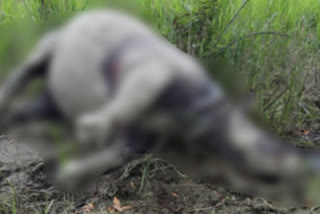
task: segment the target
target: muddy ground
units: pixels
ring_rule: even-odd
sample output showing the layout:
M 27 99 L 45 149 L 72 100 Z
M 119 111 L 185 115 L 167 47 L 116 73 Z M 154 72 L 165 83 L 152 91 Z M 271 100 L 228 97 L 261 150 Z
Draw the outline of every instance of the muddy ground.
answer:
M 274 204 L 263 199 L 239 193 L 231 192 L 221 187 L 207 184 L 187 177 L 166 162 L 151 156 L 146 156 L 127 165 L 107 175 L 101 176 L 86 192 L 79 194 L 67 194 L 54 189 L 49 181 L 40 157 L 31 148 L 2 136 L 0 140 L 0 213 L 19 213 L 23 214 L 36 213 L 142 213 L 150 214 L 159 213 L 256 213 L 320 213 L 320 208 L 317 212 L 318 207 L 280 208 Z

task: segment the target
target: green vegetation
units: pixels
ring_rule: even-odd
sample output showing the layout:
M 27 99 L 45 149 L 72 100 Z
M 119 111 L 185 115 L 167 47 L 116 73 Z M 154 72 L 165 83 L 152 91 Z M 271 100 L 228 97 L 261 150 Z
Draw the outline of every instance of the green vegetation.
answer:
M 229 79 L 235 82 L 239 79 L 233 77 L 241 74 L 256 97 L 260 111 L 275 131 L 282 134 L 301 129 L 318 129 L 320 112 L 314 103 L 319 100 L 320 88 L 320 73 L 319 69 L 320 61 L 319 43 L 320 39 L 320 0 L 289 0 L 285 1 L 269 0 L 250 1 L 236 0 L 230 1 L 216 0 L 139 0 L 139 4 L 144 6 L 152 15 L 161 33 L 179 48 L 192 55 L 202 58 L 212 58 L 226 61 L 234 66 L 232 71 L 226 71 Z M 10 28 L 12 21 L 24 19 L 29 19 L 35 22 L 48 21 L 52 17 L 69 15 L 71 12 L 84 10 L 90 6 L 88 0 L 1 0 L 0 5 L 0 59 L 1 75 L 21 59 L 30 49 L 43 30 L 45 25 L 41 24 L 42 27 L 30 27 Z
M 259 110 L 273 130 L 279 134 L 286 135 L 291 140 L 289 133 L 302 130 L 320 130 L 320 108 L 315 105 L 320 102 L 320 0 L 174 0 L 139 0 L 138 9 L 144 8 L 149 12 L 160 32 L 171 42 L 184 51 L 196 57 L 203 59 L 212 59 L 224 61 L 233 69 L 218 69 L 214 67 L 210 70 L 213 76 L 221 81 L 225 88 L 239 84 L 246 84 L 254 94 L 257 102 Z M 75 12 L 83 11 L 95 5 L 106 4 L 101 0 L 0 0 L 0 85 L 2 79 L 32 48 L 42 33 L 64 21 Z M 75 209 L 81 209 L 72 196 L 63 195 L 63 200 L 59 202 L 53 192 L 54 198 L 47 199 L 47 195 L 37 189 L 32 194 L 27 192 L 21 196 L 17 194 L 14 188 L 10 183 L 7 198 L 0 198 L 0 213 L 18 213 L 22 210 L 26 213 L 49 213 L 60 210 L 56 213 L 75 213 Z M 157 184 L 151 182 L 158 169 L 165 170 L 163 166 L 157 166 L 148 159 L 141 163 L 136 163 L 141 166 L 135 184 L 128 182 L 127 186 L 133 186 L 138 189 L 139 195 L 145 201 L 158 191 L 152 185 Z M 64 141 L 58 145 L 61 152 L 61 162 L 65 161 L 72 149 L 68 143 Z M 53 127 L 50 132 L 52 138 L 59 139 L 61 134 Z M 308 145 L 314 143 L 304 140 L 294 140 L 300 144 Z M 129 8 L 128 4 L 135 1 L 127 0 L 124 5 Z M 32 87 L 31 94 L 39 87 Z M 6 177 L 5 173 L 0 175 L 0 179 Z M 318 190 L 315 186 L 309 189 Z M 129 171 L 133 169 L 126 169 L 125 172 Z M 316 191 L 315 198 L 319 195 Z M 121 0 L 112 0 L 116 2 Z
M 236 0 L 232 1 L 195 1 L 143 0 L 144 5 L 150 9 L 156 18 L 160 30 L 166 37 L 184 51 L 201 58 L 212 57 L 225 60 L 233 64 L 234 68 L 229 75 L 230 80 L 236 74 L 242 74 L 246 79 L 251 90 L 255 93 L 260 110 L 274 130 L 282 134 L 295 130 L 304 129 L 314 129 L 319 127 L 319 111 L 313 102 L 319 98 L 320 90 L 319 52 L 320 26 L 320 2 L 315 0 L 307 1 L 277 1 L 273 0 L 251 1 Z

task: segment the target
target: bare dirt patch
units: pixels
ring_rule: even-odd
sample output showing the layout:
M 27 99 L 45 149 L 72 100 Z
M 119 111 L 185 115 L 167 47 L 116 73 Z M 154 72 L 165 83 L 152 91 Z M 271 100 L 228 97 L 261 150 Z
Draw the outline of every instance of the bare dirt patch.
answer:
M 154 157 L 146 156 L 127 165 L 109 174 L 101 176 L 87 191 L 80 194 L 67 194 L 54 189 L 49 181 L 40 157 L 28 147 L 2 137 L 0 145 L 0 213 L 95 213 L 144 213 L 148 214 L 159 213 L 316 213 L 316 207 L 312 210 L 305 208 L 278 208 L 273 204 L 261 198 L 257 198 L 243 194 L 231 192 L 221 187 L 207 184 L 187 177 L 178 172 L 175 168 L 163 161 Z M 115 198 L 121 205 L 119 209 L 115 209 Z

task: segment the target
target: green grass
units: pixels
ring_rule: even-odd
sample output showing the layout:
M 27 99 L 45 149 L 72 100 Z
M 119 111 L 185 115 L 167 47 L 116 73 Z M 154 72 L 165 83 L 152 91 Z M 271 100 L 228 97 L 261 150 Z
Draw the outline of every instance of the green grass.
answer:
M 225 60 L 234 66 L 233 73 L 228 74 L 230 79 L 234 78 L 234 72 L 239 73 L 244 76 L 251 90 L 255 93 L 260 111 L 275 131 L 282 134 L 301 129 L 319 129 L 319 111 L 312 102 L 319 98 L 320 90 L 319 73 L 320 2 L 316 0 L 306 1 L 301 0 L 289 1 L 264 0 L 260 1 L 249 1 L 231 24 L 230 21 L 241 7 L 244 1 L 237 0 L 229 1 L 218 1 L 219 5 L 215 8 L 213 4 L 208 1 L 166 0 L 142 0 L 145 6 L 149 8 L 156 17 L 161 31 L 169 40 L 188 53 L 200 57 L 212 57 Z M 205 10 L 206 6 L 211 9 L 210 17 Z M 256 36 L 246 36 L 254 33 Z M 201 20 L 200 25 L 197 20 Z
M 302 129 L 307 130 L 315 130 L 320 129 L 320 110 L 313 103 L 320 98 L 320 0 L 250 0 L 240 12 L 233 22 L 230 22 L 245 0 L 239 0 L 139 0 L 140 4 L 144 6 L 152 15 L 160 32 L 180 49 L 194 56 L 202 58 L 213 58 L 223 60 L 231 64 L 233 68 L 222 71 L 224 79 L 229 79 L 229 84 L 235 84 L 243 79 L 255 95 L 259 110 L 273 130 L 280 134 L 286 135 L 288 132 Z M 72 13 L 85 10 L 93 4 L 91 0 L 44 0 L 42 5 L 41 0 L 0 0 L 0 80 L 27 55 L 43 32 L 67 19 Z M 12 191 L 6 199 L 0 198 L 0 213 L 16 213 L 21 208 L 16 200 L 17 196 L 12 186 Z M 142 192 L 151 176 L 149 162 L 145 162 L 141 171 L 142 177 L 139 189 Z M 55 205 L 52 200 L 46 200 L 44 204 L 38 205 L 37 201 L 33 202 L 37 205 L 33 213 L 50 213 Z M 74 209 L 74 205 L 69 198 L 65 203 L 65 210 L 60 213 L 69 213 Z M 212 75 L 218 78 L 217 70 L 211 69 Z M 52 17 L 61 17 L 54 22 L 50 21 Z M 270 32 L 274 34 L 256 34 L 261 32 Z M 239 74 L 244 78 L 238 78 Z M 64 155 L 61 159 L 65 159 Z
M 179 48 L 192 55 L 202 58 L 210 58 L 221 59 L 233 65 L 234 69 L 228 73 L 230 79 L 236 79 L 235 74 L 244 76 L 245 81 L 256 96 L 259 110 L 274 130 L 281 134 L 300 129 L 319 129 L 319 109 L 314 105 L 314 101 L 319 99 L 320 74 L 319 70 L 320 62 L 320 0 L 288 0 L 284 1 L 272 0 L 249 0 L 241 11 L 239 10 L 245 1 L 241 0 L 234 0 L 230 1 L 222 0 L 139 0 L 140 4 L 144 6 L 152 15 L 161 33 Z M 40 24 L 41 27 L 7 27 L 11 26 L 18 26 L 22 19 L 27 19 L 31 22 L 41 23 L 57 16 L 68 17 L 71 12 L 82 11 L 91 6 L 89 0 L 46 0 L 42 1 L 38 0 L 1 0 L 0 5 L 0 64 L 0 75 L 4 74 L 27 54 L 43 30 L 53 25 Z M 230 22 L 238 11 L 238 16 Z M 15 20 L 18 24 L 8 24 Z M 215 76 L 215 69 L 211 71 Z
M 1 11 L 0 9 L 1 20 L 0 24 L 4 24 L 9 21 L 14 19 L 25 18 L 29 18 L 35 21 L 42 21 L 52 16 L 59 14 L 68 13 L 72 11 L 80 11 L 85 9 L 88 5 L 88 0 L 67 0 L 69 1 L 61 0 L 53 0 L 55 1 L 47 0 L 3 0 L 0 4 Z

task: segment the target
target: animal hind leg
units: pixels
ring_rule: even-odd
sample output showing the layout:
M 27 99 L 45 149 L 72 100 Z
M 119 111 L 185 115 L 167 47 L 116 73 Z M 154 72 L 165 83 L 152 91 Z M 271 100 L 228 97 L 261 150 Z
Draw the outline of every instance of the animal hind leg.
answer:
M 53 121 L 62 119 L 62 115 L 59 110 L 54 101 L 51 97 L 49 93 L 45 93 L 41 96 L 33 99 L 25 103 L 8 113 L 6 115 L 2 121 L 1 124 L 1 128 L 5 129 L 8 128 L 13 127 L 16 125 L 24 124 L 25 123 L 36 120 L 51 120 Z
M 45 64 L 34 67 L 33 66 L 29 67 L 28 66 L 24 67 L 24 66 L 17 70 L 12 72 L 7 79 L 3 84 L 0 89 L 0 113 L 3 113 L 13 97 L 14 96 L 26 86 L 31 80 L 37 76 L 39 76 L 45 72 Z
M 7 79 L 3 82 L 0 88 L 0 114 L 4 112 L 9 104 L 12 98 L 27 85 L 30 81 L 36 77 L 42 76 L 46 75 L 47 69 L 50 59 L 52 53 L 55 47 L 55 45 L 58 39 L 58 33 L 53 32 L 48 34 L 42 39 L 40 41 L 36 48 L 25 61 L 24 63 L 11 73 Z
M 105 106 L 97 112 L 90 113 L 83 116 L 78 122 L 77 133 L 78 140 L 81 144 L 86 145 L 94 143 L 101 145 L 108 144 L 108 139 L 118 129 L 128 126 L 141 117 L 145 112 L 149 110 L 160 95 L 169 85 L 174 77 L 173 76 L 172 68 L 164 64 L 159 64 L 159 62 L 149 61 L 149 62 L 130 71 L 129 75 L 122 83 L 113 100 L 112 100 Z

